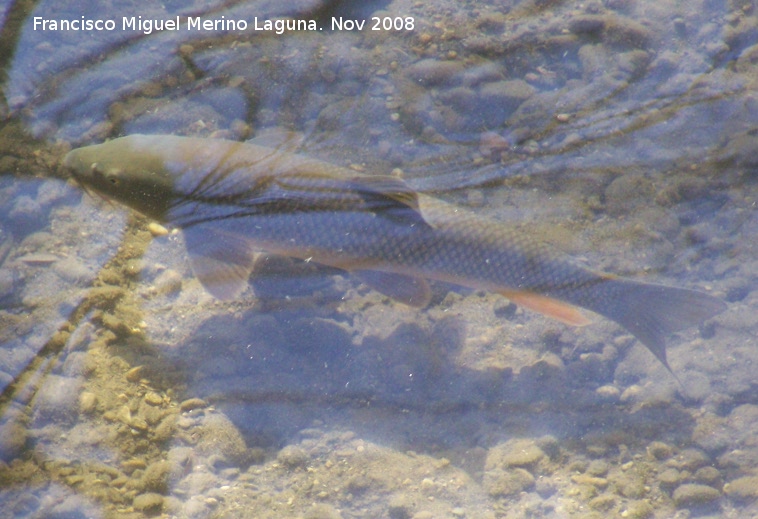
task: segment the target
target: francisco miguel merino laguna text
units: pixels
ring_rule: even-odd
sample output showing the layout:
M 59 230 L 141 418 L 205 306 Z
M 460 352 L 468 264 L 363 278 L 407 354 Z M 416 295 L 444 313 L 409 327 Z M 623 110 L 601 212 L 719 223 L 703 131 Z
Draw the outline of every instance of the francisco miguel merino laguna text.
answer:
M 110 19 L 88 19 L 84 17 L 77 19 L 49 19 L 41 17 L 33 17 L 33 30 L 52 31 L 112 31 L 116 29 L 117 25 L 115 21 Z M 140 16 L 121 17 L 121 30 L 140 31 L 148 35 L 154 31 L 179 31 L 182 26 L 179 16 L 166 19 L 144 19 Z M 281 34 L 286 31 L 307 30 L 319 30 L 315 20 L 291 19 L 261 20 L 259 24 L 258 17 L 254 17 L 252 26 L 255 31 L 272 31 L 277 34 Z M 204 20 L 199 17 L 187 17 L 185 26 L 188 31 L 196 30 L 213 31 L 246 31 L 249 25 L 246 20 L 239 20 L 227 19 L 222 15 L 220 19 Z

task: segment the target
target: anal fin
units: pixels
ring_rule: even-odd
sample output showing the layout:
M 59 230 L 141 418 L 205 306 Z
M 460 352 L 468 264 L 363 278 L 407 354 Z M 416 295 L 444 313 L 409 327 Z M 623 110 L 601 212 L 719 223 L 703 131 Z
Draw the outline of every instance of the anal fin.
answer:
M 585 326 L 591 323 L 589 319 L 579 311 L 579 309 L 572 305 L 549 297 L 525 291 L 520 291 L 500 290 L 499 293 L 518 305 L 559 321 L 565 324 L 576 326 Z

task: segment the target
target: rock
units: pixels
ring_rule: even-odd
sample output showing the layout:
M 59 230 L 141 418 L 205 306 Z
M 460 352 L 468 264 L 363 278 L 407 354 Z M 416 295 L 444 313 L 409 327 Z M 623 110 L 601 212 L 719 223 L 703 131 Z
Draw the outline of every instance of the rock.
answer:
M 0 460 L 5 461 L 9 461 L 19 456 L 24 449 L 27 439 L 28 432 L 24 423 L 6 416 L 8 419 L 4 424 L 0 425 Z M 22 412 L 14 413 L 15 416 L 22 417 Z
M 410 498 L 404 495 L 395 495 L 390 500 L 388 506 L 388 514 L 391 519 L 411 519 L 413 514 L 414 504 Z
M 508 118 L 521 104 L 532 96 L 535 93 L 536 89 L 523 80 L 509 80 L 507 81 L 499 81 L 482 85 L 480 92 L 481 100 L 487 108 L 487 121 L 493 125 L 500 124 Z
M 163 398 L 157 393 L 153 391 L 148 391 L 144 397 L 144 401 L 149 405 L 154 406 L 160 406 L 163 402 Z
M 247 447 L 241 434 L 234 424 L 224 415 L 215 413 L 206 415 L 201 423 L 197 428 L 198 441 L 196 445 L 198 451 L 205 455 L 219 454 L 225 457 L 228 462 L 243 465 L 248 463 Z
M 165 493 L 168 491 L 169 481 L 172 470 L 172 464 L 167 461 L 159 461 L 150 465 L 146 468 L 141 481 L 145 490 L 161 493 Z
M 590 508 L 603 512 L 608 512 L 613 509 L 616 505 L 616 498 L 611 495 L 604 494 L 590 500 L 588 504 L 589 504 Z
M 709 457 L 701 450 L 693 448 L 683 450 L 676 458 L 677 467 L 683 469 L 693 472 L 699 468 L 710 463 Z
M 97 398 L 95 394 L 91 392 L 87 391 L 83 391 L 79 396 L 79 412 L 86 414 L 93 412 L 96 408 L 97 402 Z
M 595 390 L 595 394 L 604 402 L 614 403 L 618 401 L 620 397 L 620 390 L 616 387 L 612 385 L 604 385 L 599 387 Z
M 619 216 L 634 213 L 638 207 L 644 207 L 649 205 L 651 200 L 655 197 L 655 188 L 650 180 L 641 175 L 628 174 L 617 177 L 605 190 L 606 208 L 609 214 Z
M 163 506 L 163 496 L 159 494 L 150 492 L 150 493 L 141 494 L 134 498 L 133 507 L 137 510 L 145 513 L 154 514 L 160 512 Z
M 702 467 L 695 472 L 693 478 L 696 482 L 705 484 L 710 485 L 715 487 L 719 487 L 721 482 L 721 474 L 719 470 L 712 466 L 705 466 L 707 467 Z
M 758 476 L 745 476 L 731 481 L 724 486 L 724 492 L 732 499 L 743 502 L 755 500 L 758 496 Z
M 95 275 L 93 271 L 77 258 L 73 256 L 69 256 L 58 261 L 53 264 L 52 268 L 56 273 L 60 277 L 64 280 L 73 283 L 86 283 L 94 279 Z
M 609 468 L 608 463 L 602 460 L 592 460 L 588 466 L 586 472 L 593 476 L 605 476 L 607 473 Z
M 536 444 L 532 439 L 514 439 L 498 445 L 492 448 L 488 453 L 485 464 L 485 470 L 500 468 L 519 467 L 527 467 L 536 464 L 545 457 L 545 453 Z
M 658 480 L 660 484 L 663 488 L 673 488 L 679 484 L 681 480 L 681 476 L 679 471 L 674 468 L 670 468 L 665 470 L 658 475 Z
M 316 504 L 306 512 L 303 519 L 341 519 L 343 517 L 339 511 L 332 506 L 328 504 Z
M 645 501 L 630 501 L 626 508 L 626 513 L 625 517 L 628 519 L 647 519 L 653 516 L 654 512 L 652 505 Z M 624 516 L 622 513 L 622 517 Z
M 551 435 L 545 435 L 536 440 L 535 444 L 546 454 L 549 458 L 554 459 L 560 454 L 560 444 L 557 438 Z
M 683 508 L 706 504 L 716 500 L 720 498 L 721 494 L 717 489 L 706 485 L 698 484 L 683 484 L 676 488 L 672 496 L 677 507 Z
M 616 476 L 613 481 L 614 482 L 619 493 L 624 496 L 631 499 L 638 499 L 645 495 L 647 491 L 645 487 L 645 480 L 633 472 L 631 473 L 623 473 Z
M 178 293 L 181 291 L 183 282 L 182 276 L 176 271 L 172 269 L 167 269 L 158 275 L 153 283 L 153 285 L 158 295 L 173 295 Z
M 441 61 L 434 59 L 424 59 L 415 63 L 408 68 L 406 74 L 415 82 L 424 86 L 431 86 L 449 82 L 451 78 L 464 69 L 461 63 L 450 61 Z
M 534 486 L 535 480 L 533 476 L 527 471 L 521 468 L 517 468 L 512 470 L 506 471 L 498 469 L 485 472 L 483 485 L 488 494 L 493 497 L 502 497 L 515 495 Z
M 652 441 L 647 448 L 648 454 L 658 460 L 662 460 L 667 459 L 671 457 L 673 453 L 672 447 L 665 443 L 658 441 Z
M 36 407 L 34 417 L 36 426 L 42 426 L 48 421 L 55 421 L 72 422 L 78 414 L 79 406 L 79 398 L 82 381 L 77 377 L 67 377 L 49 374 L 45 379 L 36 396 Z
M 305 466 L 309 462 L 309 457 L 304 449 L 300 447 L 292 445 L 288 445 L 281 449 L 277 455 L 277 460 L 286 467 L 292 469 Z

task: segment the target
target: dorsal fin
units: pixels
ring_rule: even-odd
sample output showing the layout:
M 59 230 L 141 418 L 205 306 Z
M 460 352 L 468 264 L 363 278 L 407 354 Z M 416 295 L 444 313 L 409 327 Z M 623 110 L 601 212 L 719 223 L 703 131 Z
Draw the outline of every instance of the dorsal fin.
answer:
M 419 208 L 418 193 L 400 179 L 389 176 L 372 176 L 362 175 L 351 180 L 353 189 L 360 193 L 366 202 L 369 209 L 380 215 L 393 220 L 423 227 L 432 227 L 424 218 Z

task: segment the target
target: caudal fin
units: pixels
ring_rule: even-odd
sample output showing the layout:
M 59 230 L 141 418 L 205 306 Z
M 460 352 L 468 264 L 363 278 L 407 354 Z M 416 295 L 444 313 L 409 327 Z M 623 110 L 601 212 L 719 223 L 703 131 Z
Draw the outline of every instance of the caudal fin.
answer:
M 626 279 L 610 278 L 603 285 L 603 297 L 599 298 L 597 307 L 593 310 L 618 323 L 630 332 L 641 342 L 671 371 L 667 361 L 665 343 L 666 336 L 697 324 L 726 310 L 726 304 L 721 300 L 703 292 L 654 284 L 644 283 Z

